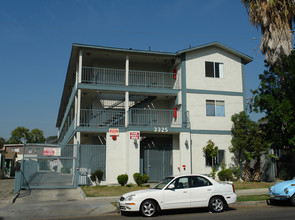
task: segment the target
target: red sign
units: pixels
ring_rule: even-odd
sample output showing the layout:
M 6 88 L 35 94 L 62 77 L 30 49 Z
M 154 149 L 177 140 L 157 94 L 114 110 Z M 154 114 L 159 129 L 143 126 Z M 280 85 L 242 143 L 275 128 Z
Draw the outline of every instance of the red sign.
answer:
M 138 131 L 130 131 L 130 139 L 135 140 L 139 140 L 140 136 L 140 132 Z
M 115 128 L 110 128 L 109 130 L 110 136 L 114 136 L 114 135 L 118 136 L 119 134 L 119 129 Z
M 61 156 L 61 149 L 59 148 L 44 148 L 43 153 L 44 156 Z
M 54 148 L 44 148 L 43 155 L 46 156 L 54 156 L 54 151 L 55 153 Z

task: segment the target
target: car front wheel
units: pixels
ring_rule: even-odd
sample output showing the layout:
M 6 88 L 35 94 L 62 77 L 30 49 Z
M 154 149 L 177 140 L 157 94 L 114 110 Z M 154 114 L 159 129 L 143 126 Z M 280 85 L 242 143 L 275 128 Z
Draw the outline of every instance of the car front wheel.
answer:
M 218 197 L 212 197 L 209 202 L 209 207 L 212 212 L 222 212 L 224 209 L 224 203 L 222 198 Z
M 157 205 L 154 201 L 150 200 L 147 200 L 143 202 L 141 206 L 141 212 L 144 216 L 149 217 L 155 216 L 157 213 Z
M 290 199 L 291 204 L 294 206 L 295 206 L 295 193 Z

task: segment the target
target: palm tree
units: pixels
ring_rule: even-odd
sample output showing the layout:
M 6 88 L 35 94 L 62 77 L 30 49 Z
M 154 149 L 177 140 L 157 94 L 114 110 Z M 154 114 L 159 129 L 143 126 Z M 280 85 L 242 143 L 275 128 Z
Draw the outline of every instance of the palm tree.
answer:
M 252 177 L 250 163 L 254 156 L 253 153 L 246 151 L 245 152 L 245 162 L 244 166 L 243 179 L 245 182 L 250 182 L 251 180 L 251 175 Z
M 267 142 L 266 137 L 266 133 L 261 128 L 259 123 L 253 122 L 249 132 L 251 137 L 250 142 L 250 148 L 252 153 L 253 159 L 255 159 L 254 169 L 253 176 L 253 181 L 258 182 L 262 181 L 261 180 L 261 157 L 262 155 L 266 155 L 270 156 L 269 154 L 269 150 L 270 146 Z
M 260 26 L 261 30 L 262 36 L 260 48 L 263 54 L 265 54 L 266 60 L 268 64 L 272 67 L 281 67 L 281 60 L 284 55 L 290 55 L 292 48 L 292 22 L 295 21 L 295 0 L 241 0 L 247 9 L 250 21 L 258 29 Z

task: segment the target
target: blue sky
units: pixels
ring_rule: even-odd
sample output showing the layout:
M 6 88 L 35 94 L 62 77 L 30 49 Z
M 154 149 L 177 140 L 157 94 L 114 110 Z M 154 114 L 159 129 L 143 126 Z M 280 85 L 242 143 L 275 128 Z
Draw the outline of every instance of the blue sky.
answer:
M 218 41 L 230 47 L 253 57 L 254 61 L 246 66 L 246 77 L 247 97 L 251 96 L 250 89 L 256 89 L 259 84 L 258 75 L 264 71 L 264 57 L 259 50 L 261 33 L 255 27 L 251 27 L 246 10 L 239 0 L 117 0 L 26 0 L 0 0 L 0 77 L 0 107 L 0 137 L 9 138 L 12 130 L 19 126 L 23 126 L 29 129 L 39 128 L 44 131 L 45 137 L 56 135 L 57 131 L 55 126 L 65 78 L 71 50 L 72 43 L 77 43 L 124 48 L 145 49 L 151 48 L 151 50 L 173 52 L 183 49 L 208 43 Z M 257 119 L 260 115 L 252 114 L 251 119 Z

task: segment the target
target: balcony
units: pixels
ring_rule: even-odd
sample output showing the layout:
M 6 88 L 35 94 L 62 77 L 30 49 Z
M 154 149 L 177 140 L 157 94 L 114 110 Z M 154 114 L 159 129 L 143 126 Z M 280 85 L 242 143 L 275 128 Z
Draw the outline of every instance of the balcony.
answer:
M 129 125 L 132 126 L 154 127 L 182 127 L 182 115 L 180 111 L 175 112 L 174 110 L 151 109 L 138 109 L 134 108 L 129 110 Z
M 128 86 L 134 86 L 148 88 L 156 88 L 175 89 L 179 89 L 179 81 L 178 77 L 176 73 L 164 72 L 141 71 L 139 70 L 129 70 L 129 77 Z M 87 67 L 83 66 L 82 69 L 82 83 L 102 85 L 109 85 L 124 86 L 126 85 L 125 80 L 125 70 L 123 69 L 97 68 L 99 67 Z
M 125 125 L 125 111 L 124 109 L 110 110 L 87 109 L 81 109 L 81 110 L 80 126 L 87 127 L 124 127 Z
M 182 113 L 179 109 L 176 113 L 174 110 L 152 109 L 140 109 L 132 108 L 128 111 L 129 121 L 129 126 L 150 127 L 175 127 L 179 128 L 184 127 L 188 127 L 189 123 L 188 117 L 186 113 L 186 118 L 182 121 Z M 86 109 L 82 109 L 81 112 L 80 126 L 87 127 L 125 127 L 125 113 L 124 109 L 110 110 Z

